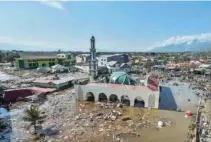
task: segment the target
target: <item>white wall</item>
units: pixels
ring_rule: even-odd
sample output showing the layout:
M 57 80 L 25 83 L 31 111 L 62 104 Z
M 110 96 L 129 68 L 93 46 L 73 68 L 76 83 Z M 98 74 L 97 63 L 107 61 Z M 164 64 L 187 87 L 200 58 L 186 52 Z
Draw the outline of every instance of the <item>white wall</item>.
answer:
M 82 57 L 77 56 L 75 57 L 76 63 L 81 63 L 82 61 Z
M 102 67 L 107 65 L 107 57 L 102 57 L 104 56 L 100 57 L 97 58 L 98 62 L 98 66 Z
M 152 108 L 158 108 L 159 106 L 159 91 L 142 90 L 134 89 L 130 86 L 125 86 L 121 85 L 121 88 L 114 88 L 106 84 L 97 86 L 99 85 L 94 86 L 88 85 L 75 85 L 75 88 L 77 99 L 82 100 L 87 100 L 86 95 L 88 92 L 92 92 L 94 94 L 95 100 L 96 101 L 98 101 L 100 92 L 101 93 L 103 93 L 107 96 L 107 100 L 111 94 L 113 94 L 117 95 L 118 99 L 121 100 L 121 96 L 124 95 L 128 95 L 128 96 L 130 100 L 130 105 L 133 106 L 134 106 L 134 101 L 136 97 L 140 97 L 144 100 L 145 104 L 145 107 L 149 107 L 149 98 L 151 94 L 154 95 L 155 95 L 154 107 Z
M 57 57 L 60 58 L 66 58 L 66 55 L 64 54 L 57 54 Z

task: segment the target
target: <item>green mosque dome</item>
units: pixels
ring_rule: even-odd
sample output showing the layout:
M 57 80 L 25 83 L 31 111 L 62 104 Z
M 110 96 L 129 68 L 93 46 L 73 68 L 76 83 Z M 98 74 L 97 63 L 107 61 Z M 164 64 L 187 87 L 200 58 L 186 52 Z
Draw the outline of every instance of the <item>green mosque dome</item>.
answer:
M 114 72 L 110 77 L 110 83 L 115 84 L 120 84 L 129 85 L 136 84 L 136 82 L 132 79 L 130 78 L 132 77 L 128 76 L 128 74 L 124 72 Z

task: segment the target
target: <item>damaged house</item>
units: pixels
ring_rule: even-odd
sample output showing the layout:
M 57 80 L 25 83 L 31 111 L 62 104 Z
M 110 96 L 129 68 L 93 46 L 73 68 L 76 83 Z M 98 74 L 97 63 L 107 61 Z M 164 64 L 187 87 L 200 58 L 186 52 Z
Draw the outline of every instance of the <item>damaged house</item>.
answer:
M 132 69 L 132 67 L 126 63 L 120 63 L 116 61 L 110 61 L 112 62 L 108 62 L 106 66 L 107 66 L 108 70 L 110 73 L 119 71 L 124 72 L 130 72 Z

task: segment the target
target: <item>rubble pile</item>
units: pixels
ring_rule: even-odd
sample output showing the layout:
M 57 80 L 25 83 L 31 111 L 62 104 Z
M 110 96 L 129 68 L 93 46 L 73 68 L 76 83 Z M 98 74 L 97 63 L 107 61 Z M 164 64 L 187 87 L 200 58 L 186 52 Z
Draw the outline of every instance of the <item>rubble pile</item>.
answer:
M 10 115 L 7 115 L 1 118 L 1 123 L 3 123 L 6 127 L 0 134 L 0 140 L 7 139 L 17 139 L 15 140 L 23 139 L 21 140 L 27 139 L 31 136 L 30 133 L 31 129 L 29 129 L 29 124 L 28 122 L 24 122 L 22 119 L 24 115 L 23 110 L 24 112 L 23 108 L 22 110 L 12 110 L 14 111 L 10 112 Z
M 66 94 L 62 95 L 48 96 L 48 101 L 47 101 L 42 105 L 40 106 L 41 112 L 45 116 L 44 122 L 42 125 L 42 131 L 39 131 L 39 132 L 48 136 L 56 135 L 57 134 L 68 128 L 72 118 L 73 118 L 73 114 L 74 114 L 76 110 L 76 106 L 75 101 L 76 100 L 72 99 L 72 96 L 68 94 Z
M 75 116 L 73 120 L 68 123 L 65 124 L 69 126 L 69 129 L 67 129 L 61 133 L 59 137 L 64 140 L 67 140 L 80 139 L 80 141 L 86 141 L 92 137 L 100 137 L 101 139 L 104 137 L 108 137 L 114 135 L 115 139 L 119 139 L 119 135 L 126 134 L 132 134 L 132 133 L 137 136 L 140 134 L 136 134 L 136 130 L 139 129 L 151 127 L 156 127 L 157 120 L 152 121 L 148 119 L 148 114 L 144 114 L 142 111 L 138 111 L 134 116 L 127 115 L 124 113 L 124 109 L 135 109 L 133 108 L 106 108 L 101 106 L 108 106 L 108 104 L 100 103 L 92 104 L 79 102 L 77 106 L 77 111 Z M 167 121 L 167 119 L 165 119 L 166 125 L 171 125 L 171 121 Z
M 39 135 L 44 135 L 45 140 L 49 141 L 58 140 L 64 141 L 73 140 L 87 141 L 87 139 L 97 138 L 101 139 L 106 137 L 111 138 L 116 140 L 120 140 L 122 135 L 129 135 L 140 136 L 137 132 L 139 129 L 152 127 L 156 128 L 159 120 L 166 124 L 163 126 L 171 125 L 171 121 L 166 118 L 160 118 L 152 119 L 149 113 L 145 113 L 143 109 L 127 107 L 120 107 L 120 105 L 109 103 L 101 103 L 77 102 L 72 94 L 65 92 L 56 92 L 51 95 L 47 95 L 46 101 L 42 104 L 36 102 L 32 102 L 28 101 L 22 104 L 22 108 L 26 108 L 27 106 L 32 104 L 40 107 L 41 114 L 44 118 L 41 129 L 37 131 Z M 26 139 L 30 137 L 33 131 L 28 122 L 24 122 L 22 119 L 25 113 L 21 113 L 9 119 L 11 126 L 9 130 L 15 132 L 14 138 L 19 139 Z M 135 114 L 130 114 L 131 110 Z

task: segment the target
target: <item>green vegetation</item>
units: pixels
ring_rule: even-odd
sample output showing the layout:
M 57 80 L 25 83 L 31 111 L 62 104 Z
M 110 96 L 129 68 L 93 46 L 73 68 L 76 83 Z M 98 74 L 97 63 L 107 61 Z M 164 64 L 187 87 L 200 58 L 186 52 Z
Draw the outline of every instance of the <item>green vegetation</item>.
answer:
M 0 62 L 11 62 L 15 61 L 15 58 L 20 58 L 20 55 L 18 53 L 14 52 L 4 52 L 0 51 Z
M 40 122 L 42 118 L 40 115 L 41 114 L 38 107 L 32 106 L 30 108 L 26 109 L 25 113 L 25 117 L 24 115 L 23 119 L 25 121 L 31 122 L 30 123 L 32 127 L 33 125 L 35 132 L 36 135 L 36 131 L 38 127 L 38 125 Z

